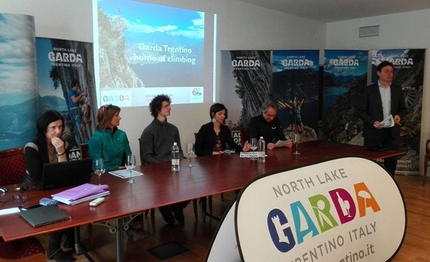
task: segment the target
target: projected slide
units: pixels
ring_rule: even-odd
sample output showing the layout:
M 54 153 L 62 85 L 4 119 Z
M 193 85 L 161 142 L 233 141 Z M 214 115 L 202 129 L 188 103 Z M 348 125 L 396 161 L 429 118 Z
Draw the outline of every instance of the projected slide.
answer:
M 212 102 L 213 98 L 213 67 L 214 15 L 207 15 L 203 12 L 126 0 L 105 0 L 97 2 L 94 31 L 94 38 L 96 77 L 96 84 L 99 91 L 99 104 L 106 104 L 111 103 L 120 106 L 147 106 L 153 97 L 161 93 L 169 95 L 173 103 L 178 104 Z

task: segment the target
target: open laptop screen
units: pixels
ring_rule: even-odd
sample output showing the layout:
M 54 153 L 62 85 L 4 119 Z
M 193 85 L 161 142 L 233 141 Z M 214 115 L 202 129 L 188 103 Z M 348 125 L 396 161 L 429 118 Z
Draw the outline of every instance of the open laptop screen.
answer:
M 78 185 L 86 183 L 90 181 L 92 169 L 92 159 L 81 159 L 83 160 L 66 161 L 68 162 L 50 163 L 44 164 L 42 178 L 41 183 L 37 185 L 38 188 L 44 190 Z

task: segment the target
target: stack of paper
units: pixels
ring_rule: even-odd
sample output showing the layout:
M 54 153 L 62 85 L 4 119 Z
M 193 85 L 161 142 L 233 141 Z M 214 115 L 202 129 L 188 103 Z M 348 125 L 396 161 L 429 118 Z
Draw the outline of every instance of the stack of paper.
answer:
M 63 191 L 53 195 L 52 196 L 53 199 L 65 204 L 69 205 L 73 205 L 92 200 L 101 197 L 111 194 L 108 190 L 109 186 L 107 185 L 96 185 L 85 183 L 85 184 Z

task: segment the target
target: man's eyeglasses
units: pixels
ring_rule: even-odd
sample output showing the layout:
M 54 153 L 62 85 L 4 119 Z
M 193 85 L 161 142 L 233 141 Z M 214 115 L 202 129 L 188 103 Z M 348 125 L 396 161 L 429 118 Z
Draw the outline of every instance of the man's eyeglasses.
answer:
M 276 117 L 276 114 L 272 115 L 273 114 L 264 113 L 267 117 L 274 118 Z

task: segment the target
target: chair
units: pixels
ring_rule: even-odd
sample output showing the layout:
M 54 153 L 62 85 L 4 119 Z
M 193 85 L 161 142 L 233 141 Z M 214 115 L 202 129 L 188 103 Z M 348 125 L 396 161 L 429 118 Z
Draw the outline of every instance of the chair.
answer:
M 21 183 L 25 173 L 25 167 L 24 150 L 23 146 L 18 148 L 14 148 L 6 150 L 0 151 L 0 185 L 4 185 L 17 184 Z
M 19 262 L 46 262 L 45 250 L 42 244 L 34 237 L 29 237 L 22 239 L 8 242 L 4 242 L 2 238 L 0 241 L 0 262 L 10 262 L 14 261 Z
M 152 230 L 155 231 L 155 209 L 145 210 L 145 217 L 147 217 L 149 212 L 150 215 Z M 141 154 L 142 150 L 141 152 L 142 147 L 141 138 L 138 138 L 139 148 L 141 163 L 142 166 L 144 164 L 142 160 Z
M 430 139 L 427 139 L 426 144 L 426 153 L 424 157 L 424 168 L 423 183 L 423 187 L 426 183 L 427 175 L 427 170 L 429 165 L 430 159 Z
M 199 202 L 202 206 L 202 214 L 203 220 L 204 222 L 207 214 L 211 215 L 213 212 L 213 196 L 209 196 L 205 197 L 201 197 L 199 200 Z M 197 204 L 197 199 L 194 199 L 193 201 L 195 218 L 196 218 L 197 220 L 198 216 L 196 208 Z M 224 195 L 225 194 L 221 193 L 221 200 L 224 200 Z M 194 137 L 196 141 L 197 138 L 197 134 L 199 133 L 194 133 Z M 206 207 L 209 206 L 209 213 L 207 212 Z
M 244 143 L 249 140 L 249 136 L 248 131 L 247 129 L 241 129 L 240 132 L 240 140 L 242 145 L 242 147 Z
M 79 145 L 80 151 L 80 159 L 85 159 L 89 158 L 89 154 L 88 143 L 83 143 Z
M 154 232 L 155 230 L 155 209 L 145 210 L 145 217 L 149 216 L 148 215 L 148 213 L 150 213 L 151 221 L 151 225 Z M 197 207 L 198 206 L 197 199 L 193 199 L 193 206 L 194 214 L 196 219 L 198 218 L 198 214 Z M 142 165 L 146 164 L 142 161 L 142 154 L 141 156 L 143 146 L 142 145 L 141 138 L 138 138 L 139 148 L 141 162 L 141 166 Z
M 44 246 L 34 237 L 28 237 L 23 239 L 6 242 L 0 237 L 0 262 L 12 261 L 29 262 L 45 262 L 46 260 Z M 0 186 L 2 186 L 21 183 L 25 172 L 24 148 L 22 147 L 0 151 Z

